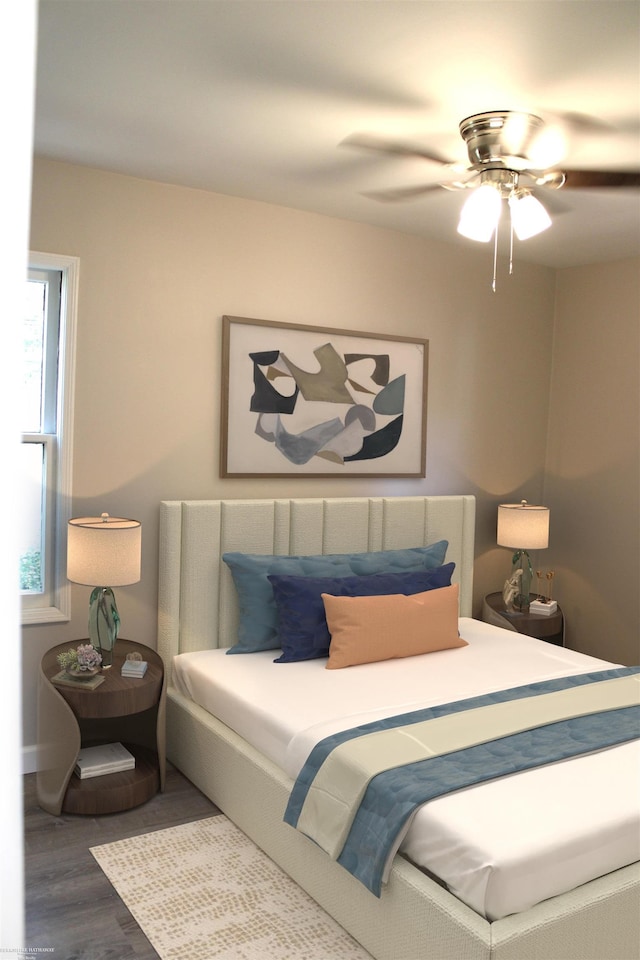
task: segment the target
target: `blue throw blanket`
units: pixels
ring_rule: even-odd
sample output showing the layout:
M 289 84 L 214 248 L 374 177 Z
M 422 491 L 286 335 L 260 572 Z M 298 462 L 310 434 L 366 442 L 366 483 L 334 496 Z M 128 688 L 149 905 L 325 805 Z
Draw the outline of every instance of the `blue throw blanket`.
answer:
M 640 737 L 640 705 L 591 713 L 552 723 L 441 755 L 385 770 L 370 780 L 337 861 L 379 897 L 386 870 L 415 811 L 427 801 L 474 784 L 632 740 Z M 313 749 L 293 788 L 285 814 L 284 821 L 296 828 L 310 788 L 323 763 L 336 747 L 345 742 L 377 732 L 402 727 L 479 708 L 640 674 L 640 667 L 612 669 L 531 684 L 388 718 L 338 733 L 323 740 Z

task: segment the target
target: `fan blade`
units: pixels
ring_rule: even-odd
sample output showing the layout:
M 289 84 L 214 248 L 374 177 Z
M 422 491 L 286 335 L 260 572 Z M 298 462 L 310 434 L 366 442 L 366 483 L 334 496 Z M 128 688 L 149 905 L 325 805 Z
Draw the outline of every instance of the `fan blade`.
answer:
M 568 129 L 580 134 L 584 133 L 596 135 L 600 133 L 605 134 L 615 130 L 615 124 L 596 117 L 575 111 L 557 111 L 551 110 L 544 113 L 546 117 L 554 117 Z
M 561 189 L 623 187 L 640 187 L 640 172 L 634 171 L 610 171 L 572 170 L 562 168 L 566 179 Z
M 383 190 L 366 192 L 362 194 L 365 197 L 383 202 L 394 202 L 412 199 L 429 193 L 437 191 L 443 188 L 442 184 L 437 183 L 433 184 L 417 186 L 394 188 Z
M 451 165 L 451 161 L 437 153 L 415 145 L 389 141 L 369 134 L 354 134 L 344 139 L 339 145 L 353 147 L 385 153 L 389 155 L 403 156 L 423 159 L 443 165 Z

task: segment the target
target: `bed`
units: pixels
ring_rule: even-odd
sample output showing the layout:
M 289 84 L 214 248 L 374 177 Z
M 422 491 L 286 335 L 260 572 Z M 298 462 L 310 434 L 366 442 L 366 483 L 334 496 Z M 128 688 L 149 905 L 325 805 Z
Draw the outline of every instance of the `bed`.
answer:
M 377 897 L 304 835 L 283 821 L 295 773 L 304 759 L 306 728 L 326 732 L 322 714 L 314 712 L 323 695 L 299 697 L 278 720 L 269 721 L 270 702 L 282 699 L 287 687 L 321 691 L 323 683 L 351 684 L 354 698 L 358 675 L 377 674 L 372 690 L 353 707 L 359 721 L 378 717 L 379 691 L 390 687 L 378 664 L 327 672 L 321 660 L 274 665 L 277 651 L 229 657 L 225 649 L 237 642 L 239 619 L 237 590 L 223 553 L 262 555 L 331 555 L 398 551 L 447 540 L 446 560 L 456 563 L 452 581 L 459 596 L 460 634 L 470 638 L 464 657 L 475 656 L 482 645 L 493 648 L 493 664 L 502 664 L 489 684 L 494 689 L 514 684 L 506 643 L 514 644 L 514 634 L 471 619 L 475 502 L 472 496 L 445 497 L 350 498 L 234 501 L 166 501 L 161 504 L 159 606 L 159 648 L 169 677 L 167 711 L 167 754 L 171 761 L 378 960 L 527 960 L 532 957 L 547 960 L 631 960 L 639 956 L 640 871 L 636 862 L 613 869 L 604 862 L 602 875 L 512 913 L 519 901 L 508 901 L 510 881 L 490 892 L 475 881 L 454 895 L 446 881 L 414 863 L 420 857 L 410 846 L 395 856 L 388 880 Z M 516 639 L 535 678 L 602 669 L 609 665 L 521 636 Z M 210 659 L 221 682 L 227 672 L 233 697 L 217 694 L 224 720 L 214 715 L 182 664 L 194 662 L 196 673 Z M 458 650 L 387 662 L 397 676 L 390 686 L 403 690 L 403 703 L 419 702 L 406 664 L 428 659 L 432 671 L 442 670 L 443 697 L 447 694 L 445 658 Z M 478 827 L 478 840 L 496 831 L 496 809 L 512 813 L 527 799 L 525 793 L 496 793 L 485 809 L 495 814 Z M 469 820 L 464 804 L 471 789 L 455 797 L 459 807 L 450 811 L 438 801 L 427 805 L 445 825 Z M 451 689 L 459 699 L 476 694 L 480 676 L 468 688 L 455 682 Z M 503 786 L 485 785 L 491 790 L 513 790 L 518 777 L 506 777 Z M 601 752 L 607 764 L 615 751 L 630 751 L 633 745 L 626 744 Z M 294 745 L 290 734 L 297 725 L 302 730 Z M 543 782 L 548 770 L 529 771 Z M 601 769 L 600 782 L 609 780 L 608 768 Z M 525 889 L 523 903 L 536 895 Z M 258 723 L 243 728 L 253 714 Z M 618 834 L 615 843 L 630 845 Z M 625 776 L 624 763 L 615 775 Z

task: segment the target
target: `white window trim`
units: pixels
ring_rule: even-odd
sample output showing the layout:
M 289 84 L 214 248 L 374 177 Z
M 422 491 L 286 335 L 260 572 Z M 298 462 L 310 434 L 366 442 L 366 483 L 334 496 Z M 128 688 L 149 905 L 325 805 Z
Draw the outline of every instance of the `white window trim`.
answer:
M 55 511 L 54 578 L 53 595 L 55 599 L 55 606 L 22 607 L 22 625 L 69 621 L 71 616 L 71 586 L 66 577 L 66 524 L 71 515 L 72 489 L 73 443 L 76 343 L 80 258 L 39 252 L 29 252 L 29 268 L 60 270 L 63 275 L 62 294 L 60 308 L 59 353 L 58 367 L 63 388 L 58 397 L 58 420 L 59 454 L 56 465 L 57 502 Z

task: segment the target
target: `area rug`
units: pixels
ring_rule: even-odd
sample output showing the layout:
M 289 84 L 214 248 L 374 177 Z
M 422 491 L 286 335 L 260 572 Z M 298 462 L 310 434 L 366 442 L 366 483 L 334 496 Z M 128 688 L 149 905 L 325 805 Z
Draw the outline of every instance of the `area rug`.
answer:
M 94 857 L 162 960 L 372 960 L 369 954 L 227 818 L 222 815 L 90 848 Z

